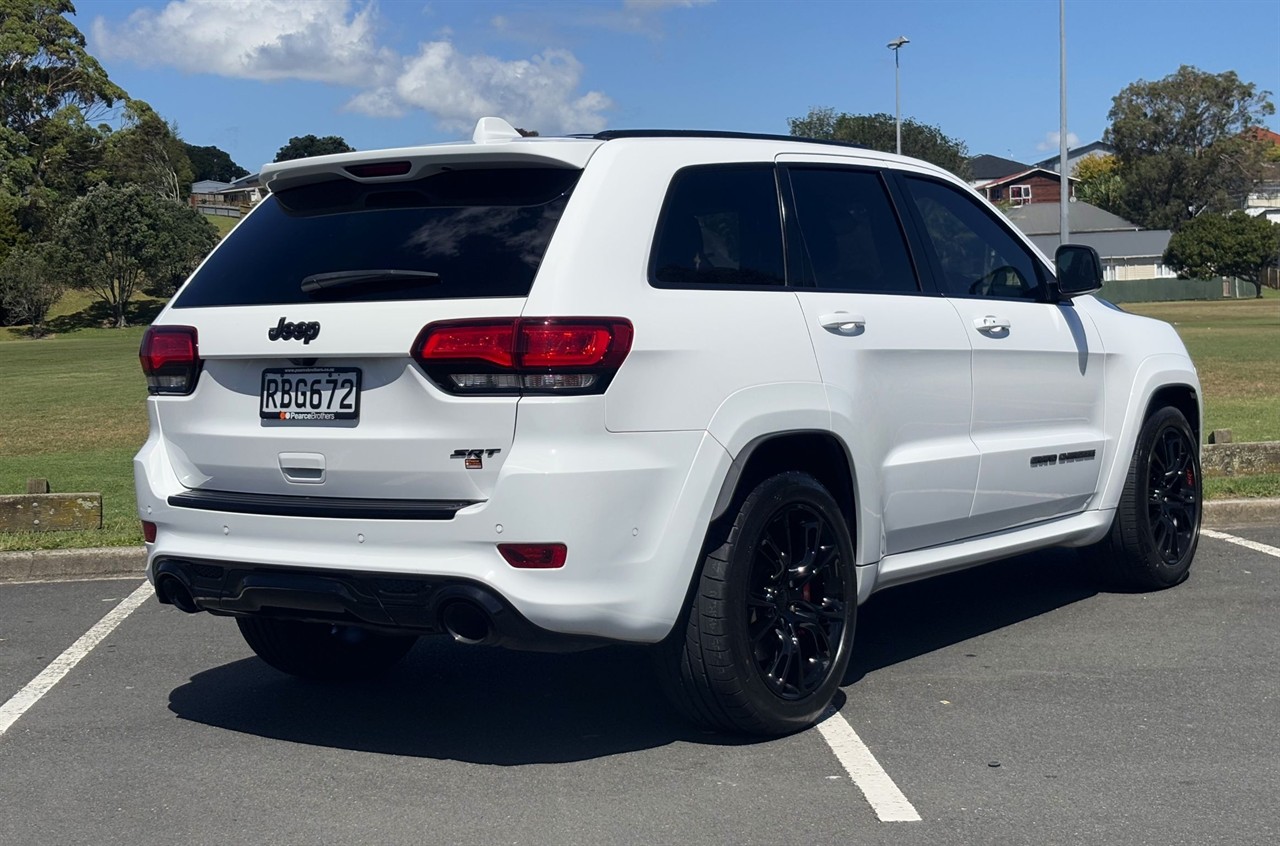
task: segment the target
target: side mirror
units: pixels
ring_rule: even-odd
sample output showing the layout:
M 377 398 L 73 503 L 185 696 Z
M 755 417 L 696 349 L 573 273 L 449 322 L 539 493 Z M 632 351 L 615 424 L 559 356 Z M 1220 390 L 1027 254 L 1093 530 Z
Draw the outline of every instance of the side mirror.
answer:
M 1103 275 L 1100 257 L 1096 250 L 1089 246 L 1078 244 L 1063 244 L 1058 247 L 1055 253 L 1055 262 L 1058 292 L 1064 297 L 1092 293 L 1101 289 L 1103 285 Z

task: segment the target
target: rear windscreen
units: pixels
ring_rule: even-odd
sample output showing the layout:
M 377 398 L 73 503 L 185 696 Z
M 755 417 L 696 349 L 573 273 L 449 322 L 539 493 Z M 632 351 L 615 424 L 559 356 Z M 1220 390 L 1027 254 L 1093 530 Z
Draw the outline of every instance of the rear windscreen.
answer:
M 325 301 L 367 301 L 526 296 L 580 171 L 549 168 L 495 168 L 445 171 L 419 180 L 368 185 L 341 178 L 273 193 L 238 227 L 180 292 L 173 307 L 286 304 Z

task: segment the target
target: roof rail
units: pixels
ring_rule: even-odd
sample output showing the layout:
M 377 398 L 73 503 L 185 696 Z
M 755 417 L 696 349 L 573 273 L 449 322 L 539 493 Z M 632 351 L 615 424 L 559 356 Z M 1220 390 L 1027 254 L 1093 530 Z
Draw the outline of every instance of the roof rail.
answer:
M 714 130 L 673 130 L 651 129 L 634 129 L 632 130 L 606 130 L 587 137 L 603 141 L 627 138 L 714 138 L 782 141 L 830 145 L 861 149 L 869 149 L 866 145 L 845 141 L 817 139 L 797 136 Z

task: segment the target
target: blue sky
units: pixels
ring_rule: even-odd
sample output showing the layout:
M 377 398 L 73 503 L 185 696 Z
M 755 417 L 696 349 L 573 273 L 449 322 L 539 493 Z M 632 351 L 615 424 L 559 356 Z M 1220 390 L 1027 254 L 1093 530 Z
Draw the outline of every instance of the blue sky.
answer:
M 294 135 L 339 135 L 360 150 L 467 138 L 476 118 L 492 113 L 546 134 L 617 128 L 697 128 L 786 133 L 788 120 L 821 105 L 852 113 L 894 112 L 894 58 L 885 43 L 902 34 L 911 40 L 901 51 L 902 115 L 932 124 L 967 143 L 970 151 L 1034 161 L 1056 154 L 1058 119 L 1058 0 L 829 0 L 822 2 L 747 0 L 601 0 L 597 2 L 490 0 L 78 0 L 75 21 L 114 81 L 176 123 L 188 143 L 220 146 L 244 167 L 255 171 Z M 1067 0 L 1069 134 L 1084 143 L 1100 138 L 1112 97 L 1133 80 L 1159 79 L 1186 63 L 1214 73 L 1231 70 L 1263 89 L 1280 93 L 1280 0 Z

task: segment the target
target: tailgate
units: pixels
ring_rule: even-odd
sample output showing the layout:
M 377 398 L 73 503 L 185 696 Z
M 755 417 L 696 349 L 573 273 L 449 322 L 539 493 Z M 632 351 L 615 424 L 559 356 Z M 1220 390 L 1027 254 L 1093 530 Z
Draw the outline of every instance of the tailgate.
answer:
M 519 316 L 542 259 L 580 171 L 567 167 L 488 165 L 477 156 L 471 166 L 428 167 L 418 160 L 414 179 L 362 181 L 338 175 L 270 195 L 219 246 L 156 321 L 156 327 L 190 326 L 195 329 L 199 371 L 192 393 L 151 397 L 161 436 L 182 484 L 191 489 L 261 494 L 400 499 L 487 499 L 512 443 L 517 396 L 465 396 L 440 388 L 416 363 L 410 351 L 424 325 L 445 320 Z

